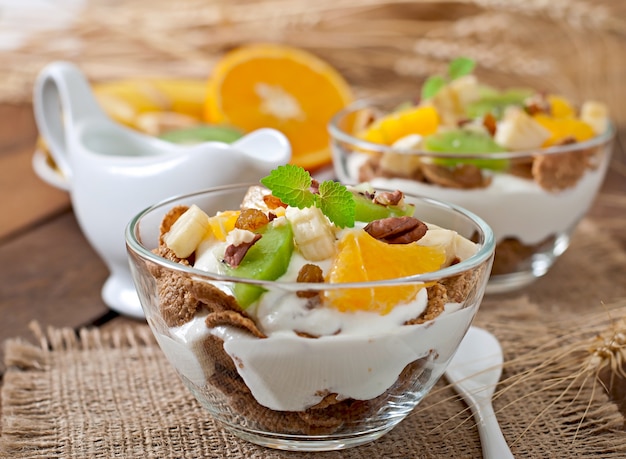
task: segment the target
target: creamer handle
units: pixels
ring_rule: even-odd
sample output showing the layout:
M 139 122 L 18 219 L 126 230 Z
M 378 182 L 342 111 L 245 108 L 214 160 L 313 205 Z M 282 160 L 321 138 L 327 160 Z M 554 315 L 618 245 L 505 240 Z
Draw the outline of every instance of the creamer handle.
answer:
M 58 61 L 48 65 L 39 73 L 34 86 L 33 102 L 35 119 L 39 132 L 47 146 L 55 162 L 70 184 L 72 175 L 68 145 L 78 122 L 96 118 L 106 118 L 95 97 L 87 80 L 79 68 L 70 62 Z

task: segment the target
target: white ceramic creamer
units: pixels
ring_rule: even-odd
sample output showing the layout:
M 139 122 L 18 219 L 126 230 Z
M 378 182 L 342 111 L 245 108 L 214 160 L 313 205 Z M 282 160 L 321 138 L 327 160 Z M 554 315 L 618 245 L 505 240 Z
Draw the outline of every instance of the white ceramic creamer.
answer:
M 74 212 L 85 237 L 107 265 L 110 275 L 102 289 L 103 300 L 112 310 L 135 317 L 144 317 L 131 277 L 125 245 L 124 230 L 129 221 L 141 210 L 168 197 L 226 184 L 256 182 L 277 166 L 288 162 L 291 157 L 290 145 L 284 134 L 272 129 L 260 129 L 247 135 L 230 145 L 220 142 L 207 142 L 195 145 L 177 145 L 134 131 L 111 120 L 99 106 L 85 77 L 75 65 L 67 62 L 54 62 L 44 68 L 36 79 L 33 102 L 36 122 L 54 160 L 67 180 Z

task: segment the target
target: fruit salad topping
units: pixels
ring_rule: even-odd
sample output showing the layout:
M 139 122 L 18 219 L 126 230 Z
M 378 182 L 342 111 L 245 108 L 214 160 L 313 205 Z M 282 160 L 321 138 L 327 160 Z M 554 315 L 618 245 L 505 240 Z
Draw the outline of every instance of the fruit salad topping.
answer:
M 426 238 L 429 228 L 425 223 L 413 216 L 414 206 L 405 202 L 402 191 L 376 192 L 365 183 L 352 189 L 333 181 L 315 182 L 307 171 L 298 166 L 286 165 L 277 168 L 260 181 L 264 186 L 250 187 L 238 210 L 225 210 L 210 217 L 194 204 L 181 214 L 181 208 L 174 209 L 173 223 L 163 236 L 164 244 L 175 258 L 190 260 L 194 267 L 235 277 L 264 280 L 282 280 L 309 283 L 327 282 L 331 283 L 364 282 L 398 278 L 434 271 L 451 263 L 448 252 L 456 252 L 457 245 L 467 247 L 466 254 L 472 254 L 475 245 L 450 231 L 432 227 L 434 232 L 449 232 L 448 238 Z M 298 297 L 316 298 L 309 306 L 323 305 L 342 311 L 364 310 L 386 315 L 396 305 L 410 302 L 425 285 L 417 284 L 380 289 L 370 288 L 360 291 L 308 292 L 303 288 Z M 232 293 L 240 307 L 246 309 L 255 304 L 266 290 L 262 286 L 246 283 L 234 283 Z
M 490 185 L 492 174 L 500 172 L 516 173 L 528 165 L 522 160 L 503 158 L 495 153 L 537 150 L 537 157 L 545 148 L 587 141 L 606 132 L 609 128 L 608 110 L 605 104 L 595 101 L 586 101 L 579 108 L 563 96 L 522 88 L 502 90 L 480 83 L 473 72 L 475 65 L 473 61 L 463 57 L 451 61 L 446 75 L 431 76 L 423 85 L 419 102 L 403 103 L 390 113 L 377 113 L 367 110 L 367 116 L 357 117 L 355 135 L 362 140 L 394 148 L 380 156 L 373 156 L 361 169 L 360 181 L 368 181 L 375 176 L 387 176 L 409 178 L 450 188 L 483 188 Z M 592 163 L 589 152 L 584 152 L 585 166 L 572 180 L 558 180 L 558 175 L 539 167 L 529 171 L 532 178 L 547 189 L 562 189 L 572 186 Z M 568 170 L 572 161 L 581 162 L 570 155 L 561 155 L 559 160 L 563 170 Z M 412 151 L 430 152 L 443 155 L 411 155 Z

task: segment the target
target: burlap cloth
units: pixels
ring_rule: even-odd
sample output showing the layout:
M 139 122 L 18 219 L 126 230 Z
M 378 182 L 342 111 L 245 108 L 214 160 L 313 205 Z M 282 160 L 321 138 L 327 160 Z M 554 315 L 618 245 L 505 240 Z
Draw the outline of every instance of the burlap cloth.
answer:
M 237 439 L 214 422 L 189 393 L 165 359 L 145 325 L 123 328 L 70 330 L 34 328 L 39 345 L 12 339 L 5 343 L 6 372 L 2 392 L 2 432 L 0 452 L 10 458 L 288 458 L 311 457 L 312 453 L 290 453 L 262 448 Z M 603 235 L 590 221 L 584 221 L 577 231 L 569 251 L 556 264 L 553 270 L 523 294 L 486 298 L 474 323 L 492 331 L 501 340 L 506 360 L 501 384 L 494 404 L 505 435 L 517 458 L 626 457 L 626 433 L 623 429 L 624 418 L 600 382 L 593 371 L 583 371 L 578 379 L 574 377 L 592 348 L 597 347 L 595 336 L 624 326 L 613 321 L 626 316 L 625 254 L 617 242 Z M 338 452 L 312 454 L 329 458 L 481 458 L 480 442 L 472 417 L 445 380 L 441 380 L 420 406 L 389 434 L 370 444 Z

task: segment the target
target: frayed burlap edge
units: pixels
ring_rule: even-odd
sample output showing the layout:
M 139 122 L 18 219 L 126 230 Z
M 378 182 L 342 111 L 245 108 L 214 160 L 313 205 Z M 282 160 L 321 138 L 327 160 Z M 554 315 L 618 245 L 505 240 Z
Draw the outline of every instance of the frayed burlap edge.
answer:
M 79 457 L 122 457 L 297 458 L 311 455 L 269 450 L 238 440 L 213 422 L 182 385 L 159 350 L 146 326 L 128 328 L 72 330 L 49 328 L 44 332 L 38 325 L 33 325 L 37 344 L 12 339 L 5 343 L 7 370 L 2 391 L 2 434 L 0 452 L 6 457 L 22 458 Z M 500 338 L 506 357 L 503 379 L 496 396 L 495 405 L 505 436 L 512 446 L 515 457 L 539 457 L 566 458 L 598 455 L 609 458 L 626 456 L 626 433 L 622 429 L 624 418 L 602 388 L 591 379 L 579 386 L 550 385 L 550 381 L 560 379 L 566 382 L 573 368 L 557 364 L 534 371 L 544 361 L 559 361 L 554 357 L 574 340 L 590 340 L 626 315 L 626 304 L 619 303 L 605 311 L 559 320 L 533 319 L 531 314 L 523 321 L 496 315 L 482 317 L 479 324 L 489 329 Z M 443 379 L 422 404 L 393 431 L 372 444 L 340 452 L 323 453 L 322 457 L 360 459 L 375 457 L 401 458 L 480 457 L 480 445 L 474 423 L 465 406 Z M 525 299 L 506 305 L 531 310 L 536 307 Z M 110 384 L 108 395 L 100 394 Z M 101 404 L 97 397 L 110 400 Z M 104 386 L 97 391 L 93 384 Z

